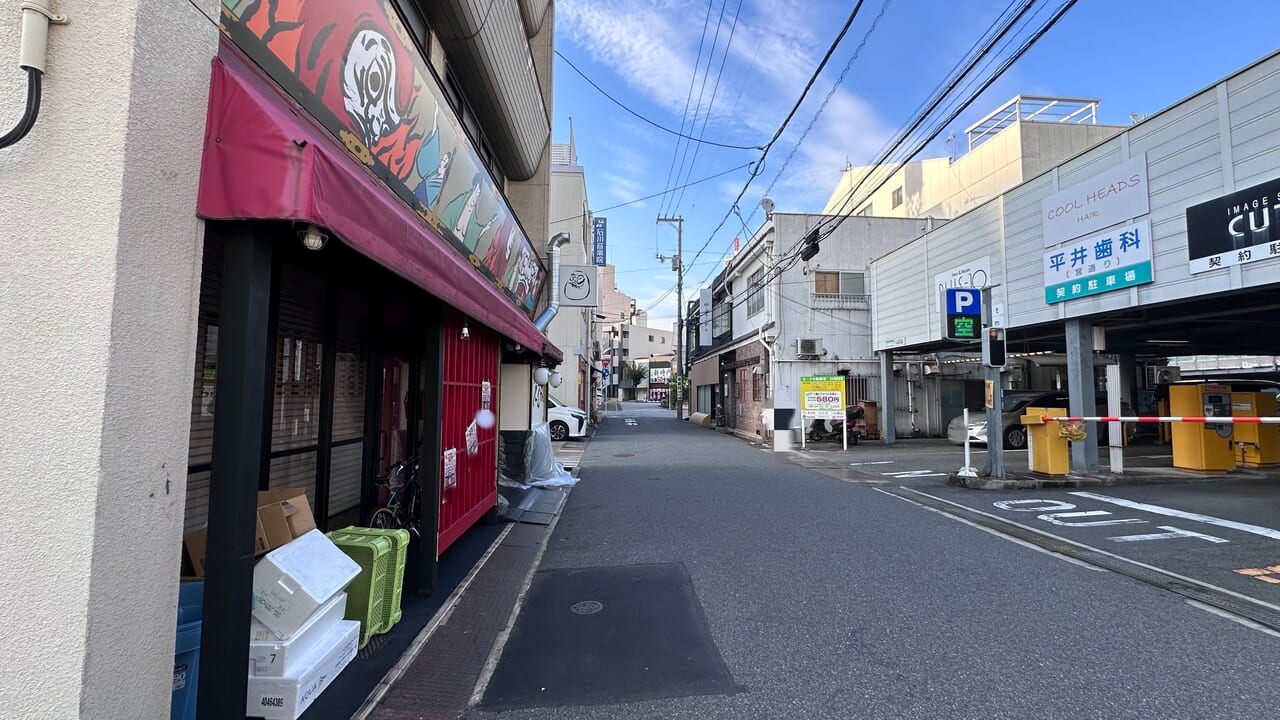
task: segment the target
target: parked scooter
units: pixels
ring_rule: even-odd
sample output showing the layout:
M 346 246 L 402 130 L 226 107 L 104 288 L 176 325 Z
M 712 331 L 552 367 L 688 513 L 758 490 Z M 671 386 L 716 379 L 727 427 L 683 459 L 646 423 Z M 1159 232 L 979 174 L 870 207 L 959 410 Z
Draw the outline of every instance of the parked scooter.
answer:
M 812 422 L 807 432 L 807 439 L 811 442 L 842 442 L 846 422 L 850 427 L 849 436 L 849 443 L 853 445 L 857 444 L 861 434 L 856 428 L 857 421 L 865 417 L 865 409 L 857 405 L 846 407 L 845 421 L 816 419 Z

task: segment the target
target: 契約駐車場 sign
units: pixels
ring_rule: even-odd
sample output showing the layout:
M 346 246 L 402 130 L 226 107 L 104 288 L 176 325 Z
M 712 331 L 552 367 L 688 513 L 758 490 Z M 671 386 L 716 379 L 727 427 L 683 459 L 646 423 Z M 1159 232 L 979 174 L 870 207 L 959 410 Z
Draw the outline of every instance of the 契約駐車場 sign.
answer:
M 1045 302 L 1050 304 L 1153 282 L 1153 272 L 1150 221 L 1145 219 L 1139 222 L 1119 227 L 1049 251 L 1043 255 Z

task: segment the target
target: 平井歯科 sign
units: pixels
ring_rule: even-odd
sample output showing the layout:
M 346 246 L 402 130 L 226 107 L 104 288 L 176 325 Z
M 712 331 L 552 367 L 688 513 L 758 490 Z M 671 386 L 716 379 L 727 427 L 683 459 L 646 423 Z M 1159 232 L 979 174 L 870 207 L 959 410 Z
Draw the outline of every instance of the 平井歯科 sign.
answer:
M 1044 254 L 1044 274 L 1045 302 L 1050 304 L 1153 282 L 1150 221 L 1145 220 L 1122 226 L 1049 251 Z

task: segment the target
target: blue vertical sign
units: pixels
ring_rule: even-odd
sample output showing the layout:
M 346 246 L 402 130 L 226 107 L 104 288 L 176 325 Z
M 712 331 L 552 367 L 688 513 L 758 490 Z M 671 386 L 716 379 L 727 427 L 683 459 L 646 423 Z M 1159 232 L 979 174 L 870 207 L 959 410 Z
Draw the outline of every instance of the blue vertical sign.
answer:
M 601 266 L 607 264 L 606 257 L 606 241 L 607 229 L 606 231 L 607 218 L 593 218 L 593 264 Z

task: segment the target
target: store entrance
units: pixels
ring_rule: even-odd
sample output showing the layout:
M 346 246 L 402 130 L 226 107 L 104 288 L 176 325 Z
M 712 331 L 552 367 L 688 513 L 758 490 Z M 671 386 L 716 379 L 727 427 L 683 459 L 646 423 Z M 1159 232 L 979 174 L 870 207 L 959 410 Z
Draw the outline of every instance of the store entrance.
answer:
M 377 471 L 381 476 L 394 464 L 412 455 L 416 450 L 416 442 L 411 443 L 410 427 L 412 399 L 416 394 L 412 376 L 410 359 L 404 354 L 389 354 L 383 360 L 379 420 L 380 424 Z

